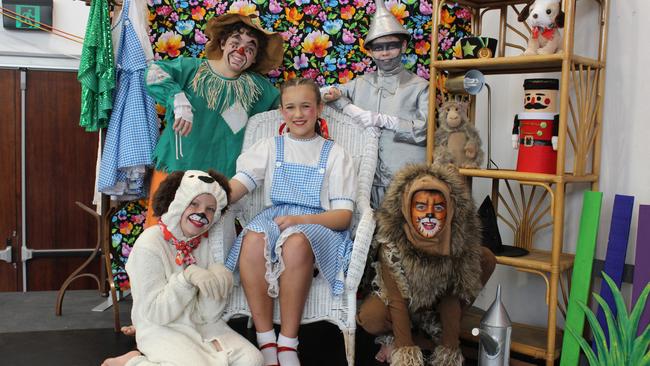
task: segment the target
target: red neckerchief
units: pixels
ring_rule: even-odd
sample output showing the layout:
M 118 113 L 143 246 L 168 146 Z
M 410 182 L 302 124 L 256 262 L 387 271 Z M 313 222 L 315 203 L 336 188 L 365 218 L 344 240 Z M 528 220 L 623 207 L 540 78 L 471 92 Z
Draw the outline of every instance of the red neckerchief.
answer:
M 553 37 L 556 26 L 553 23 L 548 27 L 534 27 L 532 31 L 532 38 L 537 40 L 541 32 L 541 36 L 550 41 Z
M 169 231 L 167 227 L 163 222 L 159 220 L 159 226 L 163 234 L 165 240 L 171 240 L 177 251 L 175 259 L 175 263 L 180 266 L 184 264 L 188 265 L 188 266 L 197 262 L 191 252 L 198 247 L 201 241 L 202 237 L 208 237 L 208 233 L 207 231 L 202 235 L 198 236 L 187 241 L 181 241 L 174 237 L 174 235 Z

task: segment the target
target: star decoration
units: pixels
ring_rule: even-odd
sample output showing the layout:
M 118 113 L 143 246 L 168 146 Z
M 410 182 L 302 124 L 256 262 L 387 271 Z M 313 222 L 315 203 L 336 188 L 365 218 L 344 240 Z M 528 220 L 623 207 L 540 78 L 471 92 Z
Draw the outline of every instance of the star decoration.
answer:
M 463 46 L 462 47 L 464 56 L 465 55 L 473 55 L 474 51 L 474 49 L 478 46 L 473 45 L 468 42 Z

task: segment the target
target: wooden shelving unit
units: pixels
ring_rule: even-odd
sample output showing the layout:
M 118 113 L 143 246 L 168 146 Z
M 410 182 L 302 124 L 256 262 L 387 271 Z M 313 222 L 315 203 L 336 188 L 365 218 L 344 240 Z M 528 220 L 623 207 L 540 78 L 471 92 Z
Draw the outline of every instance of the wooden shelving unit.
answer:
M 565 59 L 563 52 L 551 55 L 538 55 L 522 57 L 500 57 L 485 59 L 468 59 L 437 61 L 432 62 L 433 66 L 440 70 L 448 71 L 452 73 L 456 73 L 472 69 L 479 69 L 485 74 L 511 74 L 541 72 L 561 72 L 564 59 Z M 572 55 L 569 60 L 574 65 L 593 68 L 593 69 L 604 68 L 604 62 L 576 55 Z
M 557 309 L 564 314 L 569 286 L 562 281 L 563 274 L 568 276 L 573 265 L 574 255 L 563 252 L 566 184 L 588 183 L 593 191 L 598 189 L 600 162 L 609 0 L 582 0 L 599 9 L 597 23 L 600 30 L 595 34 L 598 50 L 595 59 L 573 53 L 577 0 L 562 0 L 565 14 L 565 26 L 562 32 L 562 52 L 551 55 L 521 56 L 505 56 L 506 46 L 523 50 L 530 30 L 521 29 L 522 25 L 508 23 L 508 18 L 516 18 L 526 0 L 489 0 L 459 1 L 433 0 L 434 8 L 432 30 L 438 30 L 442 5 L 457 2 L 469 8 L 473 15 L 472 28 L 474 34 L 480 34 L 483 15 L 489 11 L 499 11 L 498 50 L 494 59 L 438 60 L 437 47 L 431 47 L 430 91 L 435 90 L 437 76 L 442 72 L 456 75 L 475 68 L 485 74 L 517 74 L 547 72 L 560 72 L 559 113 L 560 122 L 558 138 L 557 169 L 555 174 L 524 173 L 512 170 L 480 169 L 459 169 L 467 177 L 492 179 L 492 200 L 498 215 L 514 232 L 514 245 L 529 249 L 531 253 L 523 257 L 497 257 L 498 263 L 542 276 L 547 284 L 545 299 L 548 309 L 547 328 L 541 328 L 519 323 L 513 324 L 512 351 L 545 360 L 551 366 L 561 353 L 562 330 L 557 327 Z M 552 226 L 552 240 L 549 252 L 534 248 L 533 238 L 538 231 Z M 469 331 L 480 324 L 481 313 L 471 310 L 464 318 L 462 337 L 476 340 Z M 435 122 L 432 117 L 429 121 L 427 157 L 431 163 L 434 149 Z M 429 116 L 435 116 L 436 100 L 435 92 L 430 92 Z M 569 148 L 573 157 L 573 166 L 566 164 Z M 437 31 L 432 31 L 432 45 L 438 44 Z M 510 39 L 512 35 L 519 37 L 521 44 L 513 43 Z

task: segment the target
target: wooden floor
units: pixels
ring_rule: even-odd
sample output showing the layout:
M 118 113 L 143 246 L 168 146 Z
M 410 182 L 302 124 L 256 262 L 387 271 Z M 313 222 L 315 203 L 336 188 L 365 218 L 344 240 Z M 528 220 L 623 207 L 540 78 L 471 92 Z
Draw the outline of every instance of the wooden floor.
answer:
M 0 293 L 0 361 L 0 365 L 23 366 L 39 365 L 58 366 L 83 366 L 100 365 L 105 358 L 122 354 L 136 348 L 135 339 L 114 332 L 112 328 L 112 311 L 96 312 L 91 311 L 93 306 L 105 301 L 96 291 L 70 291 L 66 296 L 63 306 L 63 314 L 60 318 L 54 315 L 56 292 Z M 302 364 L 308 366 L 331 366 L 346 365 L 343 338 L 337 326 L 324 322 L 320 322 L 301 326 L 299 352 Z M 381 366 L 385 365 L 374 360 L 374 356 L 378 349 L 373 337 L 362 330 L 358 329 L 356 339 L 355 364 L 359 366 Z M 247 319 L 241 318 L 229 322 L 231 327 L 254 342 L 254 332 L 246 328 Z M 127 325 L 130 321 L 129 316 L 130 300 L 120 302 L 121 323 Z M 476 345 L 469 344 L 464 347 L 464 353 L 469 357 L 475 357 Z M 511 365 L 531 365 L 531 363 L 516 363 L 514 359 Z M 477 363 L 469 359 L 465 365 L 474 365 Z

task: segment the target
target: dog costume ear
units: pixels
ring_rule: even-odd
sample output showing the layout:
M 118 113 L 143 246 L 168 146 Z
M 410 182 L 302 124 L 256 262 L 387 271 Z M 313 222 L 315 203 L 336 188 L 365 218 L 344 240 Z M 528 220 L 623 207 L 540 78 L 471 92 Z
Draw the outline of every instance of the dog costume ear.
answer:
M 555 23 L 558 28 L 563 28 L 564 26 L 565 17 L 565 13 L 560 9 L 557 16 L 556 15 Z
M 518 17 L 518 21 L 520 22 L 524 22 L 528 17 L 530 12 L 530 8 L 534 2 L 535 1 L 530 1 L 530 2 L 525 5 L 525 6 L 521 11 Z
M 184 175 L 184 171 L 176 171 L 169 174 L 161 183 L 154 195 L 152 203 L 152 208 L 155 216 L 160 217 L 165 213 L 166 213 L 172 201 L 174 200 L 176 191 L 180 185 L 181 182 Z

